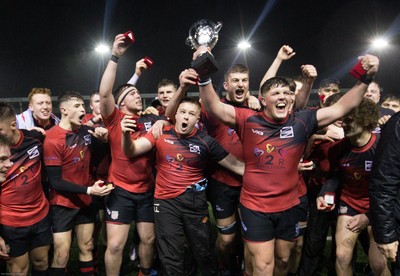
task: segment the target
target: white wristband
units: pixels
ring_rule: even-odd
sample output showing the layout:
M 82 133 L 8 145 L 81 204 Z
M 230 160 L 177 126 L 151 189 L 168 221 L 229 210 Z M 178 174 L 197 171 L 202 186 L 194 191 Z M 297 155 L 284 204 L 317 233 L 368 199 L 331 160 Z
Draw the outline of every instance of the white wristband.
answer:
M 93 187 L 88 187 L 87 190 L 87 194 L 90 195 L 91 193 L 91 188 Z
M 136 85 L 137 82 L 139 78 L 139 76 L 135 73 L 132 77 L 127 83 L 132 85 Z

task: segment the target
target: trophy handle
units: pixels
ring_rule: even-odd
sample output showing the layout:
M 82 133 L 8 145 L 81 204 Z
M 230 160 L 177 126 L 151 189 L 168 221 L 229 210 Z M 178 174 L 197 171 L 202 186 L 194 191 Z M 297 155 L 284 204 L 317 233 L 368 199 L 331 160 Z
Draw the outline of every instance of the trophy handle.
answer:
M 187 45 L 193 49 L 194 49 L 194 41 L 192 37 L 193 36 L 189 36 L 186 40 L 186 45 Z
M 217 22 L 216 26 L 214 28 L 215 32 L 217 32 L 218 33 L 222 27 L 222 22 Z

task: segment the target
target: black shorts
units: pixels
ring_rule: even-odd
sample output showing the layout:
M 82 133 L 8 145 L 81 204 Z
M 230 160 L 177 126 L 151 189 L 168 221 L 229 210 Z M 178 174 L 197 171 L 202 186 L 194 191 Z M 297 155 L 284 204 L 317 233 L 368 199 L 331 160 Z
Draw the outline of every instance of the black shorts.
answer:
M 242 229 L 244 239 L 251 242 L 260 242 L 269 241 L 273 239 L 280 239 L 288 241 L 293 241 L 299 236 L 300 230 L 298 214 L 298 206 L 295 206 L 285 211 L 272 213 L 265 213 L 251 210 L 240 204 L 240 210 Z
M 105 208 L 105 197 L 96 196 L 92 196 L 92 200 L 91 205 L 92 205 L 94 209 L 99 210 L 104 210 Z
M 153 204 L 154 200 L 154 191 L 153 189 L 145 193 L 132 193 L 120 187 L 116 186 L 115 185 L 115 189 L 107 196 L 106 203 L 105 221 L 108 223 L 126 224 L 130 224 L 134 221 L 139 222 L 154 222 Z
M 346 215 L 347 216 L 354 216 L 360 214 L 360 213 L 355 210 L 345 202 L 341 200 L 339 200 L 339 205 L 337 209 L 338 211 L 338 216 Z
M 2 225 L 0 225 L 0 236 L 4 239 L 6 244 L 10 246 L 9 257 L 16 257 L 24 255 L 27 252 L 35 248 L 49 245 L 53 242 L 52 236 L 50 220 L 49 216 L 47 216 L 37 223 L 33 225 L 25 227 L 13 227 Z
M 71 230 L 74 226 L 82 224 L 87 224 L 94 223 L 96 220 L 97 211 L 90 205 L 86 207 L 78 209 L 72 209 L 67 207 L 56 205 L 50 205 L 50 211 L 52 222 L 52 227 L 53 233 L 64 232 Z
M 212 206 L 214 217 L 218 219 L 224 219 L 230 217 L 237 212 L 239 205 L 239 200 L 241 189 L 241 187 L 232 187 L 210 177 L 207 189 L 207 196 Z
M 299 206 L 298 204 L 299 221 L 302 222 L 307 222 L 308 220 L 309 208 L 309 204 L 307 194 L 305 194 L 299 198 L 300 202 Z

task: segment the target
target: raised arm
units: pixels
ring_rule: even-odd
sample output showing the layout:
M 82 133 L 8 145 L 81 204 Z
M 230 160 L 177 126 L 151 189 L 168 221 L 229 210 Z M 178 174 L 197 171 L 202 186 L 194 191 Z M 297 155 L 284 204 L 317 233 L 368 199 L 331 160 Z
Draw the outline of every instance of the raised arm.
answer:
M 153 146 L 148 139 L 142 137 L 136 140 L 132 140 L 130 133 L 135 132 L 136 123 L 135 120 L 131 119 L 131 116 L 125 115 L 121 122 L 122 135 L 121 144 L 122 148 L 126 156 L 131 157 L 135 157 L 143 154 L 151 150 Z
M 265 83 L 264 82 L 267 80 L 271 78 L 276 76 L 278 70 L 283 60 L 284 61 L 288 60 L 291 58 L 296 54 L 291 47 L 287 45 L 283 45 L 279 50 L 276 57 L 271 65 L 265 74 L 260 83 L 259 88 Z M 261 98 L 261 94 L 260 89 L 259 89 L 259 98 Z
M 313 84 L 317 76 L 317 72 L 316 68 L 312 65 L 302 65 L 301 68 L 302 73 L 304 80 L 303 85 L 296 95 L 295 105 L 296 109 L 303 109 L 307 105 Z
M 379 67 L 379 60 L 376 56 L 368 55 L 364 55 L 366 56 L 360 57 L 363 68 L 367 71 L 363 79 L 364 82 L 359 81 L 342 97 L 338 101 L 338 102 L 331 106 L 319 109 L 317 112 L 317 118 L 319 127 L 323 127 L 328 125 L 337 120 L 343 117 L 347 114 L 353 109 L 358 106 L 361 101 L 368 86 L 377 72 Z
M 136 85 L 137 82 L 143 72 L 148 69 L 148 67 L 146 63 L 144 58 L 143 58 L 136 62 L 135 72 L 133 76 L 131 78 L 127 83 L 134 85 Z
M 118 34 L 115 38 L 113 45 L 112 52 L 112 58 L 108 63 L 103 75 L 100 85 L 99 91 L 100 99 L 100 110 L 102 116 L 107 117 L 112 114 L 115 108 L 115 101 L 112 92 L 115 81 L 118 62 L 118 59 L 124 54 L 126 50 L 129 46 L 125 46 L 123 43 L 125 38 L 123 34 Z
M 190 86 L 195 85 L 197 81 L 198 77 L 198 75 L 194 69 L 186 69 L 180 73 L 179 79 L 180 85 L 170 100 L 166 109 L 165 114 L 168 117 L 172 120 L 175 121 L 175 114 L 179 104 L 179 103 L 183 97 L 184 98 Z
M 222 122 L 227 125 L 231 127 L 235 126 L 235 120 L 236 114 L 233 106 L 226 104 L 222 103 L 219 98 L 212 85 L 210 76 L 198 76 L 199 91 L 201 102 L 205 109 L 208 114 L 217 118 Z M 201 45 L 193 55 L 193 60 L 201 53 L 205 50 L 210 52 L 210 48 L 205 47 Z
M 245 167 L 244 162 L 238 159 L 233 155 L 232 154 L 228 154 L 225 158 L 218 162 L 220 165 L 226 168 L 239 175 L 243 176 Z

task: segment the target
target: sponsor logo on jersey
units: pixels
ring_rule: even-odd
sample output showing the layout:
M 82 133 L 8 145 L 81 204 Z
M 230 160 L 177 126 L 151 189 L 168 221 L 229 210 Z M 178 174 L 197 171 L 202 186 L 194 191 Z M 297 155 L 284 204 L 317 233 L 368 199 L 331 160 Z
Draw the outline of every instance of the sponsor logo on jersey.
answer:
M 84 135 L 84 141 L 85 145 L 87 145 L 91 144 L 91 136 L 89 133 L 88 135 Z
M 237 132 L 233 129 L 231 128 L 230 128 L 228 128 L 228 135 L 231 136 Z
M 257 148 L 256 149 L 255 147 L 254 152 L 255 157 L 258 157 L 264 154 L 264 151 Z
M 354 179 L 359 180 L 361 179 L 361 174 L 360 174 L 356 172 L 353 174 Z
M 29 159 L 32 159 L 39 156 L 39 151 L 37 146 L 34 146 L 34 147 L 28 150 L 27 152 L 29 156 Z
M 180 162 L 184 160 L 184 156 L 178 153 L 176 157 L 176 160 Z
M 200 154 L 200 147 L 196 145 L 190 144 L 189 145 L 189 150 L 190 152 Z
M 168 139 L 164 139 L 164 142 L 171 144 L 174 144 L 174 142 Z
M 365 163 L 365 171 L 371 171 L 372 167 L 373 161 L 370 160 L 366 160 Z
M 70 149 L 74 149 L 77 145 L 77 143 L 74 144 L 69 147 Z
M 293 138 L 294 136 L 294 134 L 293 127 L 291 126 L 287 127 L 283 127 L 280 131 L 280 138 L 286 139 L 287 138 Z
M 275 148 L 275 147 L 270 144 L 267 144 L 266 147 L 266 152 L 269 153 L 273 152 Z
M 263 136 L 264 134 L 264 132 L 254 129 L 252 129 L 252 132 L 257 135 Z

